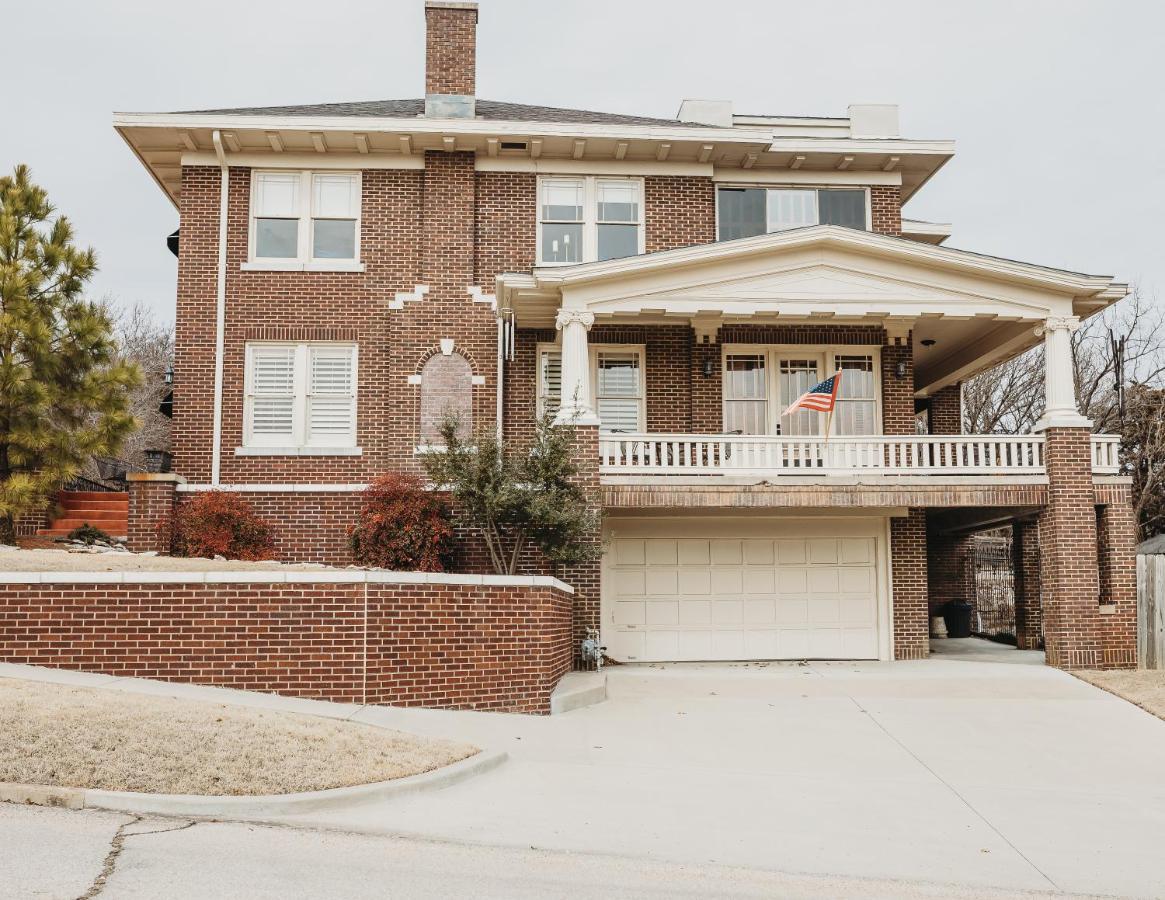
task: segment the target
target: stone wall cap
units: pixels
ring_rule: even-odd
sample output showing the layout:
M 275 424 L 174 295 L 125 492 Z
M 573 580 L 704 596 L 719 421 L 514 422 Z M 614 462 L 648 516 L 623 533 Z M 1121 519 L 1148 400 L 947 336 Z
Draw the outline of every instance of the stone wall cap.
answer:
M 180 484 L 185 484 L 187 479 L 176 473 L 129 472 L 126 476 L 126 480 L 130 482 L 156 482 Z

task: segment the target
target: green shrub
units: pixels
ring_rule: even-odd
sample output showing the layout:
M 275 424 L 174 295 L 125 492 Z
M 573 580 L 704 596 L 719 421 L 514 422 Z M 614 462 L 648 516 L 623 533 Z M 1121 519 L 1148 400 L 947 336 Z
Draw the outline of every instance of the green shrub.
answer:
M 110 544 L 117 543 L 108 533 L 97 527 L 86 522 L 69 532 L 66 539 L 90 545 L 100 542 Z

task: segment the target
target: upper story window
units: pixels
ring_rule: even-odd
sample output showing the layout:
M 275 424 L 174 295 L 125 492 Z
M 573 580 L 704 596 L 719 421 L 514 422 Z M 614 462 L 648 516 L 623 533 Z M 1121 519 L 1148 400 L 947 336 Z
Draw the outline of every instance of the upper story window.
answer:
M 272 453 L 293 453 L 324 449 L 356 450 L 356 402 L 357 346 L 350 343 L 314 342 L 253 342 L 246 345 L 244 421 L 244 449 L 263 448 Z
M 809 189 L 742 187 L 720 187 L 717 192 L 718 240 L 729 240 L 819 224 L 837 225 L 863 230 L 868 230 L 868 193 L 866 189 Z
M 538 261 L 540 265 L 598 261 L 636 255 L 644 251 L 643 180 L 638 178 L 591 176 L 570 177 L 556 176 L 539 179 Z
M 874 350 L 802 347 L 728 346 L 725 351 L 723 365 L 723 422 L 725 432 L 748 434 L 774 434 L 786 436 L 815 436 L 823 434 L 827 418 L 819 413 L 801 410 L 787 416 L 782 414 L 800 395 L 836 371 L 842 372 L 831 429 L 834 435 L 876 435 L 880 429 L 879 403 L 878 352 Z
M 595 409 L 600 421 L 600 430 L 616 432 L 641 432 L 645 430 L 645 390 L 643 372 L 643 347 L 638 345 L 593 345 L 589 348 L 591 365 L 591 383 L 594 391 Z M 555 414 L 561 404 L 561 350 L 556 344 L 539 346 L 538 415 Z
M 359 173 L 294 171 L 255 171 L 252 176 L 250 243 L 248 268 L 269 269 L 360 270 L 359 256 L 361 181 Z

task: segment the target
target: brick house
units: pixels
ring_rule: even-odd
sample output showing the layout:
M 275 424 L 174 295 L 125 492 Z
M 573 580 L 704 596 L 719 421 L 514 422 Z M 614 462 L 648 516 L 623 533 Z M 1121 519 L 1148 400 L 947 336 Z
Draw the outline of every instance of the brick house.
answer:
M 624 661 L 813 658 L 913 659 L 927 656 L 929 610 L 965 590 L 952 562 L 975 529 L 1014 524 L 1019 644 L 1046 647 L 1050 664 L 1066 667 L 1134 665 L 1133 522 L 1128 479 L 1117 475 L 1116 436 L 1093 435 L 1074 397 L 1070 337 L 1074 327 L 1127 294 L 1115 280 L 943 247 L 950 227 L 903 219 L 902 207 L 954 155 L 953 141 L 903 138 L 894 106 L 854 105 L 841 119 L 736 114 L 729 102 L 685 100 L 673 120 L 486 101 L 475 97 L 476 4 L 429 1 L 424 98 L 116 116 L 115 126 L 180 213 L 172 476 L 133 483 L 130 543 L 149 547 L 170 504 L 208 488 L 242 492 L 277 527 L 280 558 L 344 563 L 359 491 L 375 474 L 415 468 L 445 410 L 520 441 L 545 412 L 575 424 L 580 475 L 605 516 L 603 562 L 557 574 L 574 587 L 575 640 L 597 626 L 611 657 Z M 1015 436 L 962 434 L 960 383 L 1040 343 L 1047 347 L 1047 408 L 1034 434 Z M 844 376 L 829 435 L 820 413 L 781 414 L 792 399 L 837 370 Z M 466 551 L 462 569 L 485 572 L 479 555 Z

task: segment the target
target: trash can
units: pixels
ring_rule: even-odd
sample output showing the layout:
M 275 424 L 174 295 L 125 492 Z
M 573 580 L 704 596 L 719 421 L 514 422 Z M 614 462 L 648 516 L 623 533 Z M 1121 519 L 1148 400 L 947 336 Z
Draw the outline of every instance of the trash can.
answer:
M 943 617 L 946 623 L 949 638 L 966 638 L 971 637 L 972 605 L 964 602 L 951 601 L 944 606 Z

